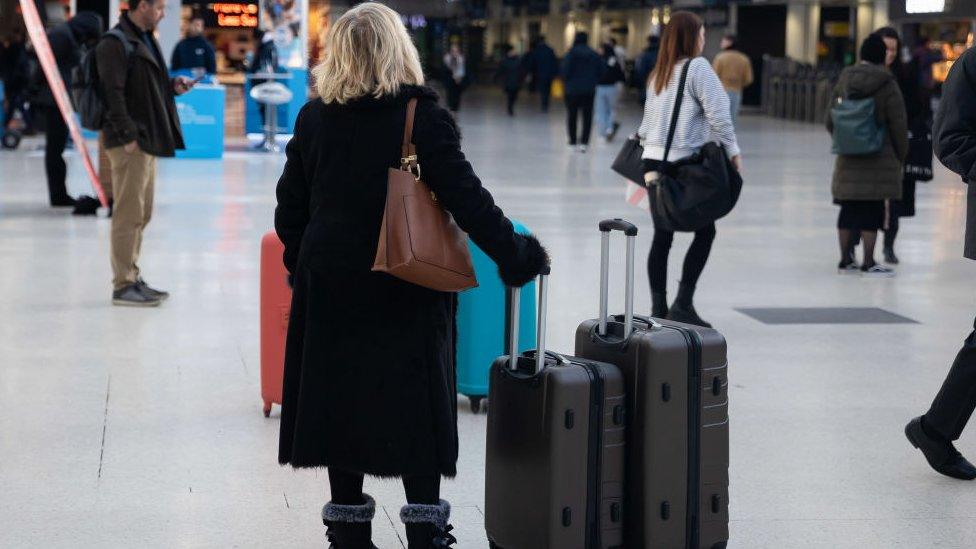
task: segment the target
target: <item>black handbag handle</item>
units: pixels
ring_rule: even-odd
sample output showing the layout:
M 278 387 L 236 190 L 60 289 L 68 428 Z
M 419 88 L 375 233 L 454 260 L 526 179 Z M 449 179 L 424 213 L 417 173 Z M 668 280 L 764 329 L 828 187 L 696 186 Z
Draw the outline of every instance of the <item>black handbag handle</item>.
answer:
M 676 99 L 673 109 L 662 163 L 666 163 L 667 161 L 676 131 L 676 127 L 680 114 L 680 110 L 683 100 L 683 95 L 686 83 L 688 72 L 693 58 L 689 57 L 683 67 L 679 81 Z

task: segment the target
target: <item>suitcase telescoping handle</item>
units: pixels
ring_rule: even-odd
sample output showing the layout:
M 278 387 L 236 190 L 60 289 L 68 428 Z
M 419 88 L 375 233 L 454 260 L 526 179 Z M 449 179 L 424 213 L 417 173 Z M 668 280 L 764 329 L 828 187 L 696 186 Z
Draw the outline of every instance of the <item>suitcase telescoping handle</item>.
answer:
M 609 271 L 610 235 L 612 231 L 622 231 L 626 236 L 626 277 L 624 327 L 624 338 L 628 337 L 633 329 L 634 301 L 634 259 L 636 239 L 639 230 L 634 224 L 618 218 L 600 221 L 599 226 L 601 233 L 601 261 L 599 333 L 602 337 L 607 335 L 608 302 L 609 298 Z
M 535 373 L 541 372 L 545 366 L 546 348 L 547 312 L 548 280 L 550 272 L 550 266 L 544 266 L 540 274 L 539 281 L 539 299 L 537 321 L 537 347 L 535 359 Z M 509 368 L 513 371 L 517 369 L 519 352 L 518 347 L 518 340 L 520 317 L 521 287 L 512 287 L 509 292 L 510 306 L 510 329 L 508 346 Z

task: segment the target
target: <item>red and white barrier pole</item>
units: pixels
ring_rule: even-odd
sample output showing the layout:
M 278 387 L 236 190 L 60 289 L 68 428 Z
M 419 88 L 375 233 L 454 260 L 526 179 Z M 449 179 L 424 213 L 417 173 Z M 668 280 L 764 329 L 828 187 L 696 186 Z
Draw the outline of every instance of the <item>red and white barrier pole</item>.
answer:
M 64 82 L 60 74 L 49 43 L 47 39 L 46 32 L 35 4 L 33 0 L 19 0 L 26 27 L 32 43 L 55 100 L 69 130 L 71 136 L 81 156 L 93 188 L 99 200 L 103 207 L 108 207 L 108 201 L 103 188 L 100 183 L 78 123 Z

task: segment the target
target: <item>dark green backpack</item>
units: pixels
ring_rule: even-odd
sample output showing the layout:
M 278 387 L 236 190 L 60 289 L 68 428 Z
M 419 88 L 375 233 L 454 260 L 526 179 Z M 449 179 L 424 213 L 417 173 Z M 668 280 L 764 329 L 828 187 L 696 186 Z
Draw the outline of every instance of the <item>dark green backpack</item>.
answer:
M 859 156 L 875 154 L 882 150 L 886 131 L 884 126 L 878 123 L 876 113 L 876 103 L 873 97 L 855 99 L 847 97 L 838 99 L 836 104 L 832 108 L 830 114 L 833 125 L 833 137 L 832 154 Z

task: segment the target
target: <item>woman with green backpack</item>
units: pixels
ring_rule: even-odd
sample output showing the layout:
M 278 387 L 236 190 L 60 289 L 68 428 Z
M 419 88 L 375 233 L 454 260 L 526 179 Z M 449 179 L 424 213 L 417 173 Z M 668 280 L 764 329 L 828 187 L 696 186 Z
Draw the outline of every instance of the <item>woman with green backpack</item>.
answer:
M 872 34 L 862 42 L 859 63 L 844 70 L 834 90 L 834 102 L 826 124 L 833 137 L 833 152 L 837 154 L 832 184 L 833 201 L 841 207 L 838 224 L 841 259 L 838 269 L 842 273 L 856 273 L 871 277 L 894 277 L 894 270 L 877 263 L 874 258 L 877 236 L 885 221 L 885 200 L 902 198 L 903 163 L 908 151 L 906 107 L 895 77 L 886 68 L 887 47 L 881 35 Z M 860 267 L 849 254 L 850 244 L 858 232 L 864 244 L 864 256 Z

